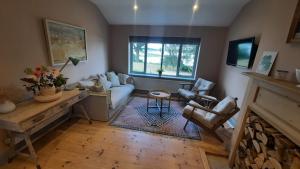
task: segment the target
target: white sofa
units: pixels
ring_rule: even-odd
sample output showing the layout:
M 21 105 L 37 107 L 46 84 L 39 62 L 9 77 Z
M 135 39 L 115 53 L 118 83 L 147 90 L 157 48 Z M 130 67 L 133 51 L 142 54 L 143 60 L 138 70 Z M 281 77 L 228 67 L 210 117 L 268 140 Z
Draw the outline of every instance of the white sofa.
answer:
M 131 94 L 135 88 L 133 84 L 127 84 L 117 87 L 113 87 L 109 89 L 111 93 L 110 96 L 110 107 L 111 109 L 115 109 L 126 102 Z
M 117 87 L 112 87 L 105 91 L 98 92 L 90 91 L 89 92 L 89 97 L 88 97 L 84 100 L 82 102 L 85 106 L 88 112 L 90 117 L 92 120 L 103 121 L 109 121 L 115 114 L 121 110 L 123 106 L 127 104 L 131 95 L 135 88 L 133 78 L 129 77 L 126 81 L 127 83 L 123 85 L 121 85 Z

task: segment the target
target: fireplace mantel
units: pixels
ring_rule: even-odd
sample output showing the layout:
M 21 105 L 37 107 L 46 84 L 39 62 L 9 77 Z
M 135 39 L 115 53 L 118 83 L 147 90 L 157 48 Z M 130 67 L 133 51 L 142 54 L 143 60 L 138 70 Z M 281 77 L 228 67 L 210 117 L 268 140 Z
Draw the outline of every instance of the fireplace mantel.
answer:
M 251 72 L 243 73 L 243 75 L 250 77 L 246 93 L 245 98 L 241 107 L 241 110 L 238 122 L 233 134 L 230 154 L 229 158 L 230 166 L 234 164 L 235 153 L 242 137 L 247 117 L 249 113 L 253 112 L 269 123 L 293 142 L 300 147 L 300 88 L 296 87 L 296 84 L 294 83 L 278 80 L 266 76 Z

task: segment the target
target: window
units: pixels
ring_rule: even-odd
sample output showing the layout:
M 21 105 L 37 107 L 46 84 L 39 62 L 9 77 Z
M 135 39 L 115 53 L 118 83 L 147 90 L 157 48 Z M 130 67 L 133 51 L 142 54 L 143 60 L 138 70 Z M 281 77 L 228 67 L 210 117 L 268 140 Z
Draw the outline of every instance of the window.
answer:
M 200 43 L 200 39 L 196 38 L 175 38 L 147 37 L 133 36 L 135 37 L 130 37 L 129 42 L 130 51 L 129 58 L 130 62 L 129 67 L 129 74 L 134 75 L 150 76 L 154 76 L 158 77 L 158 70 L 163 69 L 162 76 L 164 78 L 194 79 L 198 60 Z

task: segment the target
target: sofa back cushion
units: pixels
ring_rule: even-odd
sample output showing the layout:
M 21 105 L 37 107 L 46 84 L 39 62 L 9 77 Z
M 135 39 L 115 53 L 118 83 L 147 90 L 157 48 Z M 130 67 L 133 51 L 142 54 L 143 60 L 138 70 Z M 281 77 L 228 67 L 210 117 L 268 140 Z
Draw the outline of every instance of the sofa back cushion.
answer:
M 99 85 L 102 85 L 104 91 L 106 91 L 110 88 L 112 87 L 112 83 L 106 79 L 108 78 L 105 76 L 107 75 L 101 74 L 99 76 Z
M 116 72 L 107 72 L 107 77 L 108 81 L 111 81 L 112 85 L 112 87 L 116 87 L 120 86 L 120 84 L 119 77 L 114 73 Z
M 120 73 L 118 73 L 118 77 L 120 82 L 120 84 L 124 85 L 127 84 L 127 80 L 129 77 L 129 75 Z

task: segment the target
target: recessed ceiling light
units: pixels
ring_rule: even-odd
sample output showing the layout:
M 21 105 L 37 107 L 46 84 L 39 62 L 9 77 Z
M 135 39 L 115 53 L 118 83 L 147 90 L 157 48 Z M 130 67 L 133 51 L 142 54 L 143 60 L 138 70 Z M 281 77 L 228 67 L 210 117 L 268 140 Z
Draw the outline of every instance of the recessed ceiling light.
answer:
M 199 8 L 199 6 L 196 2 L 193 6 L 193 11 L 197 11 Z
M 138 10 L 138 6 L 139 5 L 135 4 L 134 3 L 133 10 L 137 11 Z

